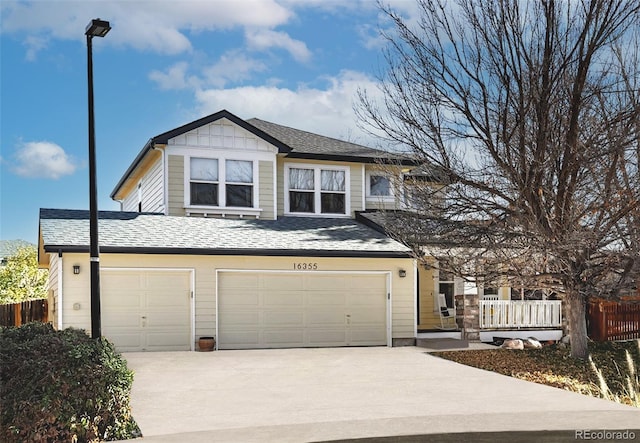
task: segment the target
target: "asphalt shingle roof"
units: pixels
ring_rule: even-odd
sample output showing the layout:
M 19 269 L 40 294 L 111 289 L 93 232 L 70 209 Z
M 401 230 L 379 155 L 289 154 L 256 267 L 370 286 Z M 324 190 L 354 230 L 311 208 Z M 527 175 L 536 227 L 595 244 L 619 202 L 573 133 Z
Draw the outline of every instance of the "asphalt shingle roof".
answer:
M 257 220 L 166 216 L 161 214 L 105 211 L 99 211 L 99 240 L 101 250 L 105 252 L 155 252 L 164 253 L 272 255 L 376 256 L 385 257 L 408 256 L 410 251 L 403 245 L 353 219 L 286 217 L 275 220 Z M 78 251 L 88 250 L 89 240 L 89 210 L 40 209 L 40 230 L 45 251 L 52 252 L 59 249 Z
M 356 158 L 372 160 L 380 160 L 384 159 L 397 161 L 404 158 L 396 154 L 337 139 L 281 125 L 255 118 L 246 121 L 250 124 L 284 143 L 292 148 L 292 152 L 287 156 L 294 157 L 298 154 L 310 154 L 315 156 Z

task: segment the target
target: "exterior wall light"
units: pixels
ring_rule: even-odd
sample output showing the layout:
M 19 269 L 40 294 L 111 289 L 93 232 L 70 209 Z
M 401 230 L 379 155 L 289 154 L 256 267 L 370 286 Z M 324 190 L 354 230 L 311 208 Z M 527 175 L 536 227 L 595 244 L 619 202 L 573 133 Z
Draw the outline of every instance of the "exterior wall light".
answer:
M 80 266 L 78 265 L 74 265 L 73 268 L 73 273 L 77 275 L 78 274 L 80 274 Z
M 405 269 L 399 269 L 399 273 L 398 271 L 399 277 L 403 278 L 406 277 L 407 274 Z

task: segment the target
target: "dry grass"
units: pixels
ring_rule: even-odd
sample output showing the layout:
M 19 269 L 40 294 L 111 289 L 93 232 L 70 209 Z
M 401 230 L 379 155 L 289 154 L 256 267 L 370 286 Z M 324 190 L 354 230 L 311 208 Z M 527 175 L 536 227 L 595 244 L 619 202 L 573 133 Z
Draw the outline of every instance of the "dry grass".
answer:
M 569 349 L 560 345 L 545 346 L 541 349 L 533 349 L 521 351 L 504 349 L 452 351 L 433 353 L 434 355 L 463 364 L 534 382 L 551 386 L 590 396 L 599 397 L 625 404 L 640 407 L 640 376 L 638 372 L 640 365 L 640 340 L 624 342 L 589 343 L 590 356 L 588 361 L 571 358 Z

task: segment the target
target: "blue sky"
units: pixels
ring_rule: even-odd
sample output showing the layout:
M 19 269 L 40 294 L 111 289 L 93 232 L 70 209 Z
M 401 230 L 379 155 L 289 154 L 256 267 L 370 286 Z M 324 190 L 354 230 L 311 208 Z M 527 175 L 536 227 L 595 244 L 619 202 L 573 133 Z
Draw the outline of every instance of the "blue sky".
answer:
M 87 82 L 85 27 L 93 17 L 108 20 L 113 28 L 105 38 L 93 38 L 94 81 L 99 209 L 118 210 L 119 206 L 108 195 L 148 138 L 224 108 L 244 119 L 255 117 L 294 127 L 365 144 L 374 143 L 358 130 L 352 106 L 359 88 L 375 94 L 377 75 L 384 64 L 378 30 L 387 26 L 373 0 L 328 0 L 92 1 L 46 1 L 24 2 L 3 0 L 0 5 L 0 239 L 22 239 L 36 243 L 39 207 L 88 209 Z M 388 2 L 409 18 L 416 11 L 413 0 L 397 0 Z

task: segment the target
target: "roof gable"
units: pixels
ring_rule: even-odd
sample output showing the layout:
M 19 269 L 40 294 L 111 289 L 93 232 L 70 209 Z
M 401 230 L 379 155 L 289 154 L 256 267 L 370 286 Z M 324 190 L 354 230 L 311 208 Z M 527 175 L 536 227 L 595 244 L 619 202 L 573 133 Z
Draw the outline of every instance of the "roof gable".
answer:
M 223 110 L 216 113 L 212 114 L 156 136 L 151 139 L 152 142 L 158 144 L 168 144 L 169 140 L 206 126 L 222 119 L 226 119 L 277 147 L 280 152 L 288 152 L 292 149 L 281 141 L 244 120 L 238 117 L 226 110 Z

